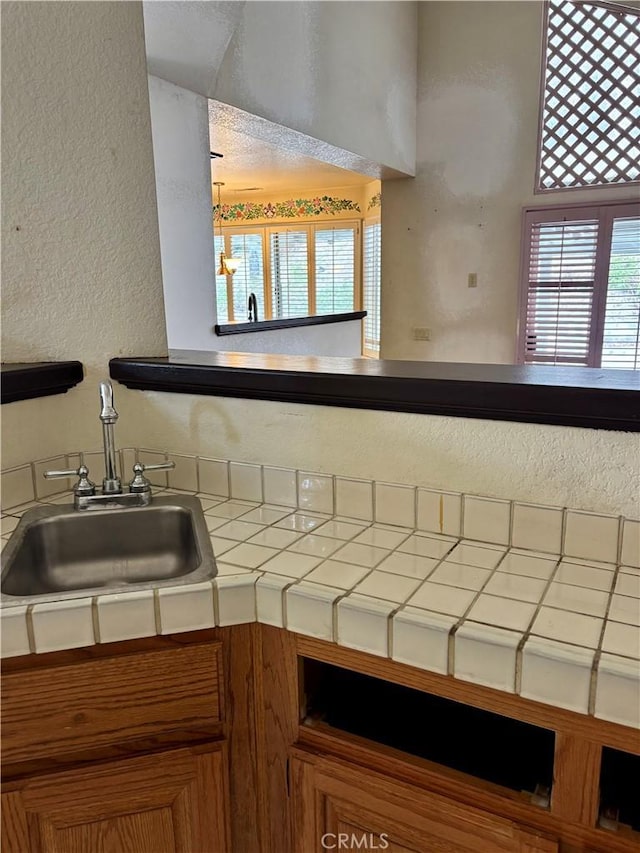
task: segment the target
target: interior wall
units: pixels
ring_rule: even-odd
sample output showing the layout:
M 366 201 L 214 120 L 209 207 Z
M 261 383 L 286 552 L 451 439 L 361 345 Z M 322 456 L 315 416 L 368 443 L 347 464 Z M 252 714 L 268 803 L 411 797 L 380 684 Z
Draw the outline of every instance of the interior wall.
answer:
M 2 445 L 4 467 L 78 447 L 100 447 L 97 382 L 108 375 L 108 359 L 118 354 L 160 355 L 166 352 L 159 246 L 141 6 L 135 2 L 3 2 L 2 7 L 2 202 L 3 283 L 2 306 L 3 362 L 80 359 L 85 365 L 86 380 L 67 394 L 3 405 Z
M 382 221 L 382 356 L 386 358 L 464 362 L 513 363 L 515 358 L 520 248 L 521 210 L 524 205 L 565 204 L 637 196 L 636 188 L 573 190 L 537 195 L 533 192 L 538 130 L 542 2 L 420 2 L 416 179 L 385 181 Z M 430 341 L 413 341 L 412 330 L 416 325 L 430 329 Z M 468 273 L 477 272 L 477 288 L 468 288 Z
M 350 320 L 344 322 L 296 327 L 284 329 L 217 337 L 216 350 L 226 352 L 243 352 L 356 358 L 361 356 L 362 338 L 362 320 Z

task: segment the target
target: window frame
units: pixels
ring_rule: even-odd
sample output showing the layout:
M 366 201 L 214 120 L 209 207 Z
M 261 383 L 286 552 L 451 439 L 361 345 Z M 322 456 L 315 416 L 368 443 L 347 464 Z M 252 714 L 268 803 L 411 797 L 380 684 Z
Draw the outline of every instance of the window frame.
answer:
M 621 198 L 606 200 L 599 203 L 593 201 L 571 204 L 562 203 L 540 206 L 527 206 L 522 209 L 518 302 L 518 316 L 516 338 L 516 364 L 544 364 L 544 361 L 526 362 L 527 315 L 529 288 L 529 262 L 531 251 L 531 226 L 538 223 L 558 221 L 559 213 L 575 214 L 574 219 L 587 218 L 598 219 L 598 233 L 594 274 L 593 297 L 587 363 L 581 366 L 600 368 L 602 355 L 613 223 L 615 219 L 640 216 L 640 201 Z M 549 362 L 550 366 L 563 366 L 561 362 Z M 567 362 L 565 366 L 580 367 L 572 362 Z M 567 221 L 574 221 L 568 214 Z
M 547 38 L 550 10 L 550 0 L 544 0 L 543 7 L 540 48 L 540 71 L 538 105 L 538 129 L 536 147 L 536 155 L 534 177 L 534 195 L 544 195 L 568 192 L 599 190 L 604 189 L 611 191 L 640 186 L 640 180 L 589 184 L 582 184 L 577 186 L 555 187 L 541 187 L 542 144 L 544 121 L 547 60 Z M 589 5 L 603 7 L 615 12 L 620 12 L 624 14 L 634 14 L 640 16 L 640 7 L 619 3 L 614 0 L 571 0 L 578 5 Z
M 361 292 L 361 303 L 363 310 L 366 310 L 365 305 L 365 275 L 366 271 L 365 256 L 365 252 L 366 240 L 365 231 L 367 227 L 379 226 L 381 238 L 381 215 L 378 211 L 378 213 L 365 218 L 362 223 L 361 255 L 362 259 Z M 375 359 L 380 359 L 380 338 L 378 338 L 378 351 L 373 350 L 366 348 L 366 322 L 367 318 L 365 318 L 362 325 L 362 343 L 361 350 L 364 357 Z M 378 274 L 379 279 L 378 292 L 378 304 L 379 326 L 381 318 L 381 265 Z M 381 239 L 380 240 L 379 255 L 381 260 Z

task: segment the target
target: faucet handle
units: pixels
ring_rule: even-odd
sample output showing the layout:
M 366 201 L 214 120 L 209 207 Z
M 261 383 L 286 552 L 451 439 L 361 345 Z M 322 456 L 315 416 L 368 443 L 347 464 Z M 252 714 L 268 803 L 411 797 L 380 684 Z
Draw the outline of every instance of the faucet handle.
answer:
M 62 470 L 57 470 L 44 472 L 44 478 L 48 479 L 52 479 L 75 476 L 80 477 L 73 489 L 74 495 L 79 496 L 86 496 L 95 495 L 95 484 L 88 479 L 89 469 L 83 464 L 76 469 Z
M 170 470 L 175 468 L 175 462 L 169 462 L 146 465 L 137 461 L 133 467 L 134 476 L 129 485 L 129 491 L 133 493 L 147 493 L 151 491 L 151 483 L 144 475 L 144 471 L 155 470 Z

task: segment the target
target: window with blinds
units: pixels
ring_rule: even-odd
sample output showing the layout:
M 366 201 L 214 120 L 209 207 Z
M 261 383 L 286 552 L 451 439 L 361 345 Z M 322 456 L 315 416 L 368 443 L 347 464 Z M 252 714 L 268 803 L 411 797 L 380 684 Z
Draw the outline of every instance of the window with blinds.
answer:
M 215 267 L 216 272 L 215 281 L 216 295 L 217 323 L 222 324 L 227 323 L 233 320 L 233 317 L 232 303 L 229 297 L 229 292 L 227 276 L 217 274 L 218 265 L 220 254 L 223 250 L 226 251 L 224 247 L 225 239 L 217 234 L 214 237 Z
M 304 316 L 310 314 L 309 283 L 308 230 L 283 229 L 270 231 L 271 314 L 273 318 L 283 318 Z
M 239 258 L 243 261 L 232 278 L 233 308 L 233 318 L 237 321 L 246 321 L 248 317 L 248 301 L 251 293 L 255 293 L 257 302 L 259 319 L 265 319 L 264 288 L 263 238 L 261 233 L 249 232 L 241 232 L 228 235 L 227 241 L 229 245 L 229 257 Z
M 356 235 L 353 227 L 316 226 L 314 235 L 315 243 L 315 314 L 329 314 L 354 311 L 356 280 Z
M 367 313 L 364 323 L 363 355 L 371 357 L 379 357 L 380 347 L 380 296 L 381 274 L 381 225 L 379 221 L 369 221 L 364 223 L 363 252 L 363 308 Z
M 639 368 L 640 296 L 640 204 L 613 203 L 594 208 L 575 207 L 561 210 L 539 209 L 525 211 L 522 289 L 518 354 L 520 363 L 562 364 L 633 369 Z

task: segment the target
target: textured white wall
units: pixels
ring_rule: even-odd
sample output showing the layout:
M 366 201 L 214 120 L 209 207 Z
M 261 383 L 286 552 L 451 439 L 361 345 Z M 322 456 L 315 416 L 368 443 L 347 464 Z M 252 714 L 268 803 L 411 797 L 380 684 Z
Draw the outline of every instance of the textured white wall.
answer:
M 3 405 L 3 467 L 80 445 L 100 445 L 96 381 L 108 373 L 108 359 L 117 354 L 162 354 L 166 349 L 155 193 L 141 7 L 140 3 L 36 3 L 6 2 L 2 4 L 2 109 L 3 265 L 2 324 L 4 361 L 24 361 L 78 359 L 85 364 L 87 379 L 68 395 Z
M 515 348 L 522 206 L 533 204 L 569 204 L 637 194 L 635 189 L 573 191 L 534 196 L 533 191 L 538 125 L 542 2 L 420 2 L 419 35 L 417 162 L 416 179 L 385 181 L 382 236 L 382 353 L 385 358 L 467 362 L 513 363 Z M 430 342 L 412 341 L 411 332 L 415 325 L 432 329 Z M 478 274 L 478 288 L 469 290 L 466 278 L 471 271 Z
M 354 320 L 339 323 L 299 327 L 294 328 L 217 337 L 216 351 L 224 351 L 341 357 L 360 357 L 361 351 L 362 320 Z
M 213 328 L 216 320 L 210 155 L 207 99 L 156 77 L 149 76 L 149 91 L 165 308 L 167 323 L 168 347 L 213 350 L 218 348 Z

